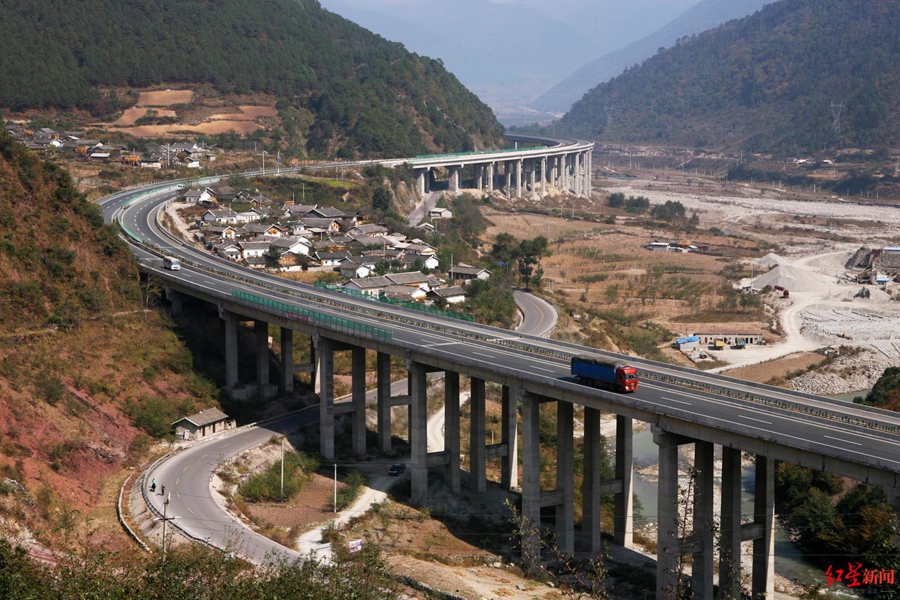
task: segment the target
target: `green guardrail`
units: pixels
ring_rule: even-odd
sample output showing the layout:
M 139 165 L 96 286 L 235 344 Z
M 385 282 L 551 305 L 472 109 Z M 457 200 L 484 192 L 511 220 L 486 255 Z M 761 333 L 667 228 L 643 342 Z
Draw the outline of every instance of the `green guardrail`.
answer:
M 547 147 L 542 145 L 536 145 L 534 146 L 525 146 L 514 148 L 478 151 L 462 152 L 458 153 L 440 154 L 416 155 L 412 160 L 440 159 L 458 157 L 463 157 L 476 155 L 493 154 L 505 153 L 530 150 L 541 149 Z
M 474 318 L 470 315 L 436 308 L 425 305 L 415 301 L 407 301 L 391 299 L 382 294 L 377 297 L 365 294 L 356 290 L 350 290 L 338 285 L 316 282 L 316 287 L 353 296 L 372 300 L 376 300 L 383 303 L 410 309 L 421 312 L 470 322 L 474 322 Z
M 331 316 L 320 312 L 301 308 L 297 306 L 284 303 L 264 298 L 236 290 L 232 290 L 232 297 L 265 307 L 271 311 L 276 311 L 281 316 L 288 319 L 317 324 L 340 330 L 349 331 L 369 337 L 376 337 L 391 340 L 393 336 L 391 331 L 349 320 Z

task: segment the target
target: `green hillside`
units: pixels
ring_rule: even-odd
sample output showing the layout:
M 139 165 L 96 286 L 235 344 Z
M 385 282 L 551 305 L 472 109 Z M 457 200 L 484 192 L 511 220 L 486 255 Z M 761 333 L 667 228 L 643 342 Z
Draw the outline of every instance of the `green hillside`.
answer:
M 663 143 L 710 147 L 721 146 L 759 151 L 799 152 L 828 147 L 870 147 L 895 143 L 900 132 L 900 71 L 895 67 L 900 61 L 900 0 L 784 0 L 765 7 L 754 15 L 685 40 L 613 80 L 591 90 L 552 130 L 560 134 L 588 136 L 607 141 Z M 840 131 L 835 130 L 831 104 L 842 105 Z
M 36 502 L 27 501 L 0 485 L 0 538 L 7 534 L 8 519 L 29 527 L 49 547 L 62 541 L 61 527 L 73 527 L 73 510 L 85 515 L 103 499 L 100 489 L 128 463 L 138 462 L 152 435 L 166 435 L 173 420 L 203 407 L 217 405 L 218 387 L 194 370 L 192 353 L 163 312 L 154 310 L 159 291 L 140 282 L 136 262 L 114 229 L 104 224 L 100 209 L 76 191 L 67 173 L 51 162 L 45 162 L 0 132 L 0 304 L 0 483 L 7 477 L 23 487 Z
M 117 102 L 105 89 L 126 87 L 141 88 L 162 83 L 212 84 L 221 93 L 265 93 L 281 98 L 280 112 L 291 121 L 284 128 L 301 128 L 308 152 L 323 154 L 346 148 L 345 153 L 392 156 L 410 154 L 434 148 L 458 151 L 496 143 L 501 132 L 492 112 L 436 61 L 415 55 L 322 8 L 315 0 L 264 0 L 259 2 L 182 0 L 131 0 L 0 0 L 0 39 L 5 40 L 0 59 L 0 107 L 18 111 L 29 108 L 88 109 L 95 116 L 108 115 Z

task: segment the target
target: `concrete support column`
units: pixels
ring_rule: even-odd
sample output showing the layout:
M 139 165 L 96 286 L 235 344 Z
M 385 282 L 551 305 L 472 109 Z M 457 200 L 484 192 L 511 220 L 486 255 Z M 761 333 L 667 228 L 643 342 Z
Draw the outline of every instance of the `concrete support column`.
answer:
M 571 185 L 573 192 L 576 196 L 580 195 L 580 170 L 579 166 L 581 153 L 572 154 L 571 161 Z
M 415 176 L 416 174 L 416 188 L 419 196 L 424 197 L 426 193 L 426 178 L 429 170 L 417 170 Z
M 593 161 L 592 152 L 587 153 L 587 162 L 586 185 L 586 194 L 589 199 L 592 195 L 592 166 Z
M 516 197 L 521 199 L 523 190 L 523 161 L 524 160 L 520 159 L 515 162 L 516 176 L 516 182 L 517 186 Z
M 679 545 L 678 524 L 678 442 L 677 437 L 654 427 L 653 432 L 654 441 L 658 446 L 659 458 L 658 505 L 657 576 L 657 600 L 669 600 L 676 597 L 679 584 L 677 577 L 678 560 L 681 552 Z
M 470 382 L 470 470 L 470 485 L 476 493 L 485 493 L 487 488 L 486 469 L 486 447 L 485 380 L 471 377 Z
M 548 162 L 547 157 L 543 157 L 541 160 L 541 177 L 540 181 L 541 185 L 541 196 L 544 197 L 547 195 L 547 188 L 548 172 L 547 174 Z
M 353 347 L 352 352 L 352 365 L 351 369 L 352 377 L 352 400 L 354 408 L 352 423 L 352 450 L 355 455 L 360 456 L 366 454 L 366 438 L 367 434 L 366 421 L 366 349 L 361 347 Z
M 238 355 L 239 351 L 238 336 L 238 319 L 236 314 L 232 312 L 222 310 L 221 315 L 225 323 L 225 387 L 232 388 L 237 385 L 239 377 L 238 374 Z
M 557 489 L 562 490 L 562 504 L 556 507 L 556 532 L 558 547 L 562 552 L 574 554 L 574 451 L 573 428 L 573 403 L 557 401 L 557 472 L 556 481 Z
M 280 335 L 281 341 L 281 380 L 279 383 L 280 392 L 287 394 L 293 392 L 294 386 L 293 340 L 293 330 L 285 327 L 281 327 Z
M 723 446 L 722 453 L 721 527 L 719 557 L 719 585 L 721 597 L 725 599 L 738 599 L 741 595 L 741 513 L 741 450 Z
M 692 591 L 694 600 L 714 600 L 713 578 L 714 552 L 713 528 L 715 524 L 713 508 L 713 490 L 714 486 L 713 457 L 714 447 L 712 443 L 697 441 L 695 445 L 695 453 L 694 472 L 695 470 L 693 521 L 693 537 L 699 544 L 699 550 L 694 553 L 692 563 Z
M 757 454 L 756 461 L 755 488 L 754 497 L 754 523 L 762 528 L 762 535 L 753 541 L 753 569 L 752 576 L 751 597 L 756 598 L 762 597 L 769 598 L 775 598 L 774 587 L 774 496 L 775 468 L 774 461 Z
M 449 187 L 451 192 L 454 193 L 458 192 L 460 187 L 460 173 L 461 167 L 453 166 L 449 168 Z
M 512 490 L 518 486 L 518 458 L 517 425 L 518 417 L 517 406 L 522 392 L 520 387 L 511 388 L 504 385 L 502 389 L 501 434 L 501 442 L 506 445 L 507 453 L 501 459 L 501 484 L 504 489 Z
M 316 366 L 316 351 L 314 337 L 310 336 L 309 340 L 310 352 L 310 363 L 313 367 L 310 376 L 310 384 L 314 391 L 318 394 L 318 383 Z
M 433 186 L 433 182 L 434 178 L 433 173 L 431 167 L 426 168 L 425 175 L 425 193 L 431 193 Z
M 268 323 L 257 319 L 255 323 L 256 349 L 257 372 L 258 396 L 260 400 L 264 400 L 266 387 L 269 383 L 269 356 L 268 333 Z
M 461 492 L 460 453 L 460 408 L 459 387 L 460 377 L 458 373 L 447 371 L 444 376 L 445 400 L 444 450 L 448 453 L 449 462 L 445 467 L 445 482 L 455 494 Z
M 582 509 L 582 537 L 584 541 L 583 546 L 592 554 L 596 554 L 602 551 L 601 523 L 601 474 L 602 444 L 600 422 L 600 410 L 585 407 L 584 411 L 583 466 Z
M 334 432 L 334 353 L 333 342 L 329 339 L 316 335 L 316 366 L 319 389 L 320 405 L 319 409 L 320 417 L 320 453 L 325 460 L 333 460 L 335 455 Z
M 183 313 L 184 295 L 179 292 L 170 289 L 166 289 L 166 298 L 171 302 L 170 311 L 172 317 L 178 317 Z
M 534 159 L 531 162 L 531 168 L 529 171 L 529 182 L 530 190 L 532 193 L 536 192 L 536 183 L 537 167 L 537 163 Z
M 409 376 L 411 384 L 410 438 L 412 470 L 411 475 L 411 497 L 414 502 L 421 503 L 427 499 L 428 495 L 427 438 L 427 375 L 425 368 L 417 363 L 410 363 L 409 368 Z
M 391 451 L 391 418 L 392 414 L 391 397 L 391 374 L 390 355 L 378 352 L 376 362 L 377 426 L 378 446 L 381 451 L 386 453 Z
M 551 180 L 551 185 L 558 188 L 559 187 L 560 165 L 560 157 L 556 156 L 551 158 L 552 163 Z
M 510 198 L 512 197 L 512 178 L 511 163 L 507 162 L 504 163 L 505 183 L 507 197 Z
M 483 190 L 484 186 L 483 180 L 484 172 L 484 165 L 477 165 L 473 168 L 475 169 L 475 186 L 479 191 Z
M 562 173 L 562 187 L 564 191 L 569 192 L 570 190 L 569 177 L 570 163 L 570 159 L 569 155 L 562 155 L 562 165 L 561 169 Z
M 494 163 L 489 163 L 487 166 L 487 191 L 490 195 L 494 189 L 494 184 L 495 170 Z
M 619 545 L 630 549 L 633 545 L 633 421 L 631 417 L 617 416 L 615 470 L 616 479 L 622 482 L 622 491 L 615 495 L 614 522 L 614 542 Z
M 540 461 L 540 406 L 539 397 L 529 393 L 525 393 L 522 398 L 523 410 L 523 445 L 522 449 L 523 461 L 522 494 L 522 517 L 539 529 L 541 524 L 540 510 L 541 502 Z M 540 540 L 536 534 L 523 541 L 523 555 L 534 557 L 538 553 Z

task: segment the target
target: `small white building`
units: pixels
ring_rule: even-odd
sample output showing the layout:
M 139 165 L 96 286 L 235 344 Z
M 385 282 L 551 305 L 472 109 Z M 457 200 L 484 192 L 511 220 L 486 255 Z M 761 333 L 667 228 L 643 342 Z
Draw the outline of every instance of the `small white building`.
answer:
M 176 439 L 186 440 L 197 440 L 219 432 L 235 429 L 235 421 L 218 408 L 209 408 L 193 415 L 184 417 L 173 423 Z

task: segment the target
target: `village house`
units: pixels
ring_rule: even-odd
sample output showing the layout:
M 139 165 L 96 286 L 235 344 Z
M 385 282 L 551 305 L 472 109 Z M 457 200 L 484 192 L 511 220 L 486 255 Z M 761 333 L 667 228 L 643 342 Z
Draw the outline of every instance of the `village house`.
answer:
M 205 202 L 214 196 L 208 188 L 201 189 L 195 188 L 187 189 L 183 196 L 185 202 L 190 203 L 196 203 Z
M 390 285 L 383 288 L 382 293 L 387 299 L 409 302 L 420 302 L 426 299 L 428 292 L 420 287 L 412 287 L 404 285 Z
M 241 249 L 239 245 L 233 242 L 223 242 L 215 247 L 214 251 L 218 255 L 231 260 L 238 260 L 241 256 Z
M 305 238 L 297 236 L 280 237 L 270 242 L 276 249 L 283 255 L 286 253 L 308 256 L 310 252 L 310 246 L 309 241 Z
M 430 210 L 428 215 L 429 219 L 433 220 L 440 219 L 449 219 L 453 217 L 452 210 L 445 208 L 437 208 L 437 207 Z
M 317 251 L 314 255 L 314 257 L 320 264 L 323 268 L 330 268 L 339 267 L 340 265 L 345 259 L 352 258 L 348 252 L 330 252 L 326 251 L 322 252 Z
M 428 299 L 433 300 L 441 300 L 449 304 L 456 304 L 464 302 L 466 298 L 466 292 L 464 288 L 459 286 L 451 286 L 448 287 L 433 289 L 428 292 Z
M 176 438 L 185 441 L 202 439 L 216 433 L 234 429 L 236 425 L 233 419 L 217 408 L 210 408 L 190 416 L 183 417 L 172 424 Z
M 376 297 L 380 296 L 384 289 L 388 286 L 394 283 L 384 276 L 378 277 L 369 277 L 352 279 L 343 286 L 346 291 L 357 292 L 366 295 Z
M 267 241 L 249 241 L 245 242 L 239 242 L 238 245 L 241 250 L 241 255 L 243 259 L 256 258 L 261 258 L 268 252 L 272 245 L 272 243 Z
M 205 229 L 206 238 L 216 237 L 224 239 L 222 240 L 229 239 L 234 240 L 236 237 L 236 228 L 232 226 L 211 226 Z
M 464 284 L 472 280 L 477 279 L 485 280 L 489 278 L 491 274 L 487 269 L 476 267 L 462 263 L 460 263 L 450 269 L 449 275 L 453 282 L 461 282 Z

